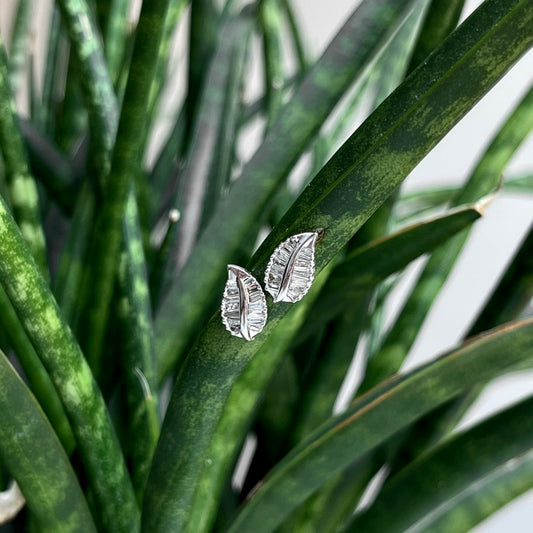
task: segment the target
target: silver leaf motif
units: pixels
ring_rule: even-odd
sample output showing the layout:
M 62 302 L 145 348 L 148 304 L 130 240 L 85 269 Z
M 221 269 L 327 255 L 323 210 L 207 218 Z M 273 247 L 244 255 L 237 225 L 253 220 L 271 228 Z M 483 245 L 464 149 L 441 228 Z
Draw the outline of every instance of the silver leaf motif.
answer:
M 267 309 L 265 296 L 260 285 L 254 277 L 245 269 L 236 265 L 228 265 L 228 280 L 225 287 L 221 308 L 222 321 L 227 330 L 233 335 L 250 341 L 264 328 L 267 318 Z
M 292 236 L 280 244 L 271 256 L 265 274 L 265 283 L 266 289 L 272 296 L 275 302 L 296 302 L 302 299 L 308 291 L 314 278 L 315 267 L 314 256 L 315 247 L 319 232 L 307 232 Z

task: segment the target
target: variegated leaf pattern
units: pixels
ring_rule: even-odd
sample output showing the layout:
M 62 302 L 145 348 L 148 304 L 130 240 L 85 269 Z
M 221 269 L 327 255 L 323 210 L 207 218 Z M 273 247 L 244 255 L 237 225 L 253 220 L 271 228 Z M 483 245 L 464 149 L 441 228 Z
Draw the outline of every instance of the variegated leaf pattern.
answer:
M 265 283 L 266 289 L 272 296 L 275 302 L 296 302 L 302 299 L 308 291 L 314 278 L 315 266 L 314 255 L 318 232 L 307 232 L 292 236 L 278 246 L 270 258 L 265 275 Z
M 236 265 L 228 265 L 228 280 L 226 284 L 221 307 L 222 321 L 227 330 L 233 335 L 250 341 L 263 329 L 267 319 L 267 308 L 265 295 L 258 281 L 245 269 Z

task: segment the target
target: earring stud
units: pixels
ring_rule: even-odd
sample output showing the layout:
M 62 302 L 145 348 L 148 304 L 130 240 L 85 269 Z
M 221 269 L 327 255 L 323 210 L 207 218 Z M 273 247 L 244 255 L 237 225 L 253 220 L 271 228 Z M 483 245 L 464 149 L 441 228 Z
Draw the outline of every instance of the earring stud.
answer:
M 266 270 L 264 279 L 266 291 L 271 294 L 275 302 L 289 302 L 294 303 L 302 299 L 308 291 L 314 278 L 315 266 L 314 258 L 315 252 L 315 247 L 320 231 L 315 231 L 298 234 L 290 237 L 281 243 L 275 250 L 270 259 Z
M 240 266 L 229 264 L 228 269 L 228 279 L 225 288 L 221 306 L 222 321 L 226 329 L 233 335 L 251 341 L 264 328 L 267 318 L 266 298 L 260 285 L 250 272 Z

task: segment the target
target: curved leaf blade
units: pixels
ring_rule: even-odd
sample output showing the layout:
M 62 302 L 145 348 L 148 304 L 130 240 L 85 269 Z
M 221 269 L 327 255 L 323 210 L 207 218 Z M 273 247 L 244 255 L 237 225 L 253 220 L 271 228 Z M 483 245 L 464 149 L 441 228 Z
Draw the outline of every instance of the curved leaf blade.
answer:
M 135 531 L 138 526 L 139 516 L 131 483 L 107 408 L 79 346 L 70 329 L 65 322 L 45 280 L 40 274 L 28 248 L 1 198 L 0 199 L 0 281 L 38 355 L 49 374 L 60 397 L 72 427 L 85 470 L 94 493 L 103 521 L 110 531 Z
M 386 531 L 400 533 L 406 531 L 434 531 L 433 522 L 448 508 L 457 506 L 467 494 L 471 495 L 478 490 L 478 483 L 505 468 L 506 463 L 533 450 L 533 398 L 529 398 L 481 423 L 468 431 L 450 438 L 408 466 L 386 484 L 371 507 L 356 516 L 346 531 L 354 533 L 360 531 L 367 533 Z M 453 526 L 453 531 L 466 531 L 461 519 Z
M 82 531 L 97 532 L 79 483 L 61 444 L 37 402 L 10 364 L 4 354 L 0 352 L 0 413 L 0 456 L 20 487 L 30 509 L 44 530 L 71 533 Z
M 530 30 L 533 19 L 533 5 L 528 1 L 489 0 L 462 25 L 374 114 L 352 137 L 315 179 L 260 249 L 252 263 L 258 272 L 265 268 L 269 257 L 277 244 L 292 234 L 319 227 L 327 227 L 327 232 L 317 251 L 317 272 L 322 269 L 419 161 L 530 46 L 533 40 Z M 156 531 L 186 522 L 188 506 L 197 482 L 200 467 L 208 457 L 207 452 L 226 400 L 240 373 L 287 312 L 287 305 L 280 304 L 269 308 L 269 323 L 253 343 L 244 343 L 224 333 L 217 315 L 208 323 L 181 369 L 167 413 L 149 477 L 143 512 L 144 527 Z M 223 273 L 227 254 L 237 243 L 241 231 L 222 231 L 217 227 L 227 215 L 235 222 L 233 208 L 239 213 L 237 227 L 244 223 L 242 206 L 250 205 L 252 196 L 261 195 L 272 178 L 262 170 L 257 175 L 264 181 L 245 180 L 249 184 L 236 188 L 212 220 L 211 231 L 204 233 L 180 280 L 170 293 L 165 312 L 155 329 L 162 337 L 159 345 L 162 368 L 170 369 L 169 362 L 187 343 L 192 325 L 200 316 L 195 300 L 202 294 L 208 299 L 220 276 L 217 266 Z M 470 80 L 471 91 L 466 98 L 463 92 L 465 76 Z M 184 290 L 175 301 L 171 298 L 178 285 Z M 180 337 L 167 336 L 164 332 L 180 330 Z M 176 315 L 180 317 L 180 328 L 176 327 Z M 209 271 L 202 277 L 205 265 L 209 265 Z
M 479 523 L 525 492 L 533 488 L 533 452 L 529 451 L 510 460 L 499 468 L 494 470 L 490 475 L 480 480 L 474 489 L 461 495 L 461 500 L 456 502 L 453 506 L 440 514 L 430 525 L 432 533 L 446 533 L 453 527 L 455 533 L 466 533 Z
M 466 206 L 403 228 L 396 232 L 354 250 L 334 268 L 313 310 L 313 325 L 317 320 L 323 321 L 346 309 L 368 289 L 377 285 L 391 275 L 407 266 L 413 260 L 429 252 L 472 224 L 484 214 L 484 203 Z
M 271 472 L 242 509 L 228 532 L 232 533 L 252 531 L 262 533 L 273 531 L 302 502 L 329 479 L 403 428 L 476 383 L 486 381 L 533 357 L 533 319 L 505 326 L 475 340 L 404 376 L 399 376 L 374 389 L 359 399 L 343 414 L 332 418 L 318 429 L 303 443 L 287 455 Z
M 222 202 L 206 227 L 186 265 L 180 272 L 161 307 L 155 323 L 156 349 L 160 378 L 169 374 L 178 359 L 188 347 L 200 323 L 204 320 L 212 302 L 213 294 L 217 294 L 225 268 L 248 235 L 250 222 L 257 219 L 279 184 L 288 174 L 292 167 L 340 98 L 356 77 L 373 58 L 382 44 L 400 21 L 413 0 L 365 0 L 354 13 L 320 59 L 309 72 L 288 104 L 281 110 L 259 149 L 246 167 L 227 198 Z M 224 230 L 231 224 L 231 232 Z M 176 316 L 180 317 L 179 323 L 174 320 Z

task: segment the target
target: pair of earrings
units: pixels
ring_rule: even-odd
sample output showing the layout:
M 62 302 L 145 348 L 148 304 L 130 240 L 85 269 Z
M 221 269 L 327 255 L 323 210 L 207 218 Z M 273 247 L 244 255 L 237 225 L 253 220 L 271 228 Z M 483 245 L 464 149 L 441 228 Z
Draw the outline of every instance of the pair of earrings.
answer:
M 302 299 L 308 291 L 314 278 L 315 265 L 314 260 L 314 253 L 317 240 L 322 234 L 323 230 L 298 234 L 290 237 L 278 246 L 270 258 L 265 274 L 264 282 L 266 291 L 271 294 L 274 302 L 289 302 L 294 303 Z M 233 335 L 250 341 L 264 328 L 267 318 L 267 308 L 265 295 L 258 281 L 245 269 L 236 265 L 228 265 L 228 280 L 225 287 L 221 308 L 222 321 L 227 330 Z

